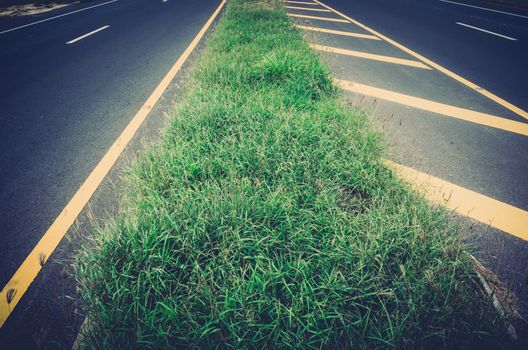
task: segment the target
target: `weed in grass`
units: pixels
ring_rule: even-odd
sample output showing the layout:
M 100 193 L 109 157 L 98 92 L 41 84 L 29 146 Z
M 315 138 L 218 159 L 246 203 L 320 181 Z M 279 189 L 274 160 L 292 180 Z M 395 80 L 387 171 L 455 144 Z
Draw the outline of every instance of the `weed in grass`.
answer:
M 83 345 L 98 348 L 422 348 L 459 348 L 501 344 L 505 330 L 490 304 L 482 298 L 472 271 L 473 264 L 460 245 L 442 210 L 429 207 L 382 164 L 383 147 L 381 137 L 371 130 L 364 115 L 345 106 L 327 70 L 308 47 L 277 2 L 232 0 L 192 75 L 187 94 L 174 113 L 162 141 L 146 153 L 129 173 L 130 189 L 125 198 L 128 211 L 95 234 L 92 244 L 80 252 L 76 269 L 90 323 Z

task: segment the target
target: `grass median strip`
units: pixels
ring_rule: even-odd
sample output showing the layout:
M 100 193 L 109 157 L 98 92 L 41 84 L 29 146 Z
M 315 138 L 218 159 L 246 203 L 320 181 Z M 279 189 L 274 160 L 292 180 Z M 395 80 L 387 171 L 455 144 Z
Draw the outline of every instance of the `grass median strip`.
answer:
M 186 94 L 176 107 L 161 141 L 146 152 L 130 170 L 122 215 L 97 231 L 91 243 L 79 254 L 76 269 L 83 302 L 90 321 L 82 340 L 90 348 L 318 348 L 455 347 L 498 344 L 505 339 L 504 325 L 478 285 L 472 262 L 460 245 L 454 230 L 447 222 L 444 210 L 429 207 L 382 163 L 383 148 L 380 136 L 371 130 L 364 114 L 346 107 L 328 71 L 289 20 L 279 2 L 232 0 L 191 76 Z

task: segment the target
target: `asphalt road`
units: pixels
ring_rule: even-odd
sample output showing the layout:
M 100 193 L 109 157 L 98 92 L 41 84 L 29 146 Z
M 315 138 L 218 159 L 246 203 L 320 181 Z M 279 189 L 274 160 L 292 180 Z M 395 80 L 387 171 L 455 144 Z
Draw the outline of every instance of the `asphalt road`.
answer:
M 459 1 L 465 4 L 513 13 L 514 15 L 470 7 L 438 0 L 320 0 L 325 4 L 510 102 L 524 110 L 528 110 L 528 14 L 518 10 L 513 10 L 475 1 Z M 524 135 L 444 116 L 441 111 L 435 113 L 380 99 L 373 99 L 354 93 L 349 95 L 351 102 L 366 110 L 378 128 L 386 134 L 390 147 L 388 157 L 393 161 L 526 211 L 528 206 L 528 138 Z M 377 55 L 390 58 L 384 62 L 332 52 L 318 50 L 337 78 L 344 80 L 448 105 L 498 116 L 504 120 L 528 124 L 528 120 L 438 70 L 412 67 L 394 63 L 394 58 L 417 61 L 415 57 L 384 40 L 376 40 L 303 30 L 308 40 L 316 45 Z M 475 254 L 507 284 L 518 296 L 520 313 L 528 320 L 528 241 L 485 225 L 461 219 L 460 223 L 465 240 L 476 247 Z M 342 18 L 332 12 L 316 12 L 325 8 L 316 4 L 290 2 L 288 6 L 311 8 L 311 10 L 288 8 L 290 14 L 316 16 L 321 18 L 292 17 L 303 26 L 363 34 L 372 34 L 354 23 L 330 22 L 325 18 Z M 525 322 L 518 326 L 524 334 L 523 342 L 528 345 L 528 328 Z
M 350 15 L 354 18 L 414 50 L 475 83 L 491 91 L 523 109 L 528 111 L 528 11 L 500 7 L 491 5 L 487 2 L 466 0 L 456 2 L 510 12 L 524 17 L 513 16 L 436 0 L 359 0 L 355 1 L 329 0 L 324 2 L 340 11 Z M 455 24 L 458 22 L 474 26 L 508 36 L 517 39 L 517 41 L 508 40 Z
M 111 2 L 103 1 L 86 1 L 40 15 L 9 19 L 0 19 L 0 133 L 0 284 L 4 286 L 72 196 L 131 119 L 219 5 L 221 0 L 202 0 L 199 7 L 194 0 L 119 0 Z M 40 295 L 38 301 L 32 300 L 31 289 L 39 286 L 32 286 L 0 333 L 0 348 L 5 337 L 23 339 L 25 345 L 34 344 L 36 335 L 19 327 L 43 315 L 35 315 L 25 306 L 29 303 L 44 304 L 56 299 L 53 288 Z M 100 31 L 69 44 L 73 40 L 103 27 Z M 68 15 L 61 15 L 100 4 L 99 6 Z M 38 21 L 42 22 L 15 30 L 11 29 Z M 18 319 L 14 328 L 12 319 Z

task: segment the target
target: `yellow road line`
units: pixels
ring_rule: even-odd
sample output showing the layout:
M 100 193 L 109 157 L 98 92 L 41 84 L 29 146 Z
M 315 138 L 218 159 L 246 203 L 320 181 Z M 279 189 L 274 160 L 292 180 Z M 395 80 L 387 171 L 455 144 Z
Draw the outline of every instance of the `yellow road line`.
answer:
M 299 28 L 299 29 L 317 32 L 332 34 L 353 37 L 375 40 L 381 40 L 381 39 L 375 36 L 367 34 L 356 33 L 343 31 L 333 30 L 324 28 L 320 28 L 308 26 L 299 25 L 295 24 L 295 27 Z
M 150 112 L 200 41 L 211 25 L 225 4 L 224 0 L 201 29 L 193 40 L 149 97 L 111 147 L 55 220 L 0 293 L 0 328 L 4 324 L 11 313 L 40 271 L 43 265 L 56 248 L 79 214 L 108 173 Z
M 306 15 L 294 14 L 288 13 L 288 16 L 293 17 L 299 18 L 312 19 L 326 21 L 334 22 L 347 23 L 351 23 L 347 20 L 333 18 L 329 18 L 321 17 Z
M 407 181 L 416 185 L 429 201 L 442 205 L 462 215 L 466 216 L 524 240 L 528 240 L 528 212 L 519 208 L 513 206 L 438 178 L 416 170 L 390 161 L 386 161 L 387 165 L 395 170 L 398 175 Z
M 430 70 L 431 68 L 418 61 L 404 59 L 381 55 L 374 54 L 363 52 L 332 47 L 314 44 L 310 44 L 310 48 L 311 47 L 317 50 L 327 52 L 340 54 L 350 56 L 367 59 L 385 62 L 388 63 L 410 66 L 415 68 L 428 69 Z
M 290 9 L 303 10 L 308 11 L 325 12 L 331 12 L 330 10 L 317 8 L 310 8 L 294 6 L 285 6 L 285 8 Z
M 381 99 L 438 114 L 463 120 L 474 123 L 515 133 L 526 136 L 528 136 L 528 124 L 488 114 L 436 102 L 416 97 L 382 89 L 357 83 L 341 80 L 336 80 L 337 84 L 346 90 L 352 92 Z
M 524 118 L 528 119 L 528 112 L 527 112 L 487 90 L 475 84 L 438 64 L 430 60 L 410 49 L 389 38 L 361 23 L 323 3 L 317 0 L 313 0 L 318 4 L 332 11 L 338 15 L 352 23 L 357 25 L 375 35 L 413 56 L 430 66 L 438 70 L 454 79 L 499 104 Z
M 296 1 L 285 1 L 285 3 L 301 4 L 308 5 L 318 5 L 317 3 L 313 2 Z

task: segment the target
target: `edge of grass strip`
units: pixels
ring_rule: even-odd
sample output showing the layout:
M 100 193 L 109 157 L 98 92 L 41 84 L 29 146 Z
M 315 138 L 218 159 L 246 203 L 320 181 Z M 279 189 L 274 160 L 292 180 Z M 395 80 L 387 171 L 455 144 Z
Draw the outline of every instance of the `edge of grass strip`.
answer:
M 382 164 L 383 138 L 372 130 L 363 114 L 346 106 L 327 69 L 295 30 L 278 1 L 230 0 L 222 18 L 192 74 L 185 97 L 179 103 L 160 142 L 146 152 L 130 170 L 123 214 L 95 232 L 92 242 L 79 253 L 75 266 L 82 300 L 91 322 L 81 346 L 92 348 L 422 348 L 456 348 L 498 345 L 506 341 L 504 326 L 478 286 L 471 261 L 461 245 L 443 210 L 429 206 Z

